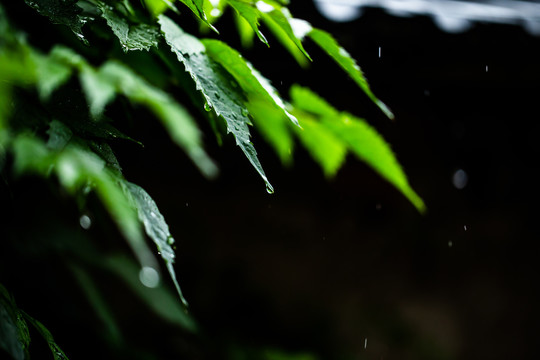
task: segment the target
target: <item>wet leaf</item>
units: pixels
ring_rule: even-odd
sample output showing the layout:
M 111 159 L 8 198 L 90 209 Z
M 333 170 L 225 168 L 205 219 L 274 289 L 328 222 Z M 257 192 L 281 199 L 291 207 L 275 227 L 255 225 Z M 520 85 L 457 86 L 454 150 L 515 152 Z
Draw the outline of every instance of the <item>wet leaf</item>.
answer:
M 209 22 L 206 15 L 204 11 L 204 1 L 202 0 L 179 0 L 183 3 L 205 24 L 209 27 L 216 32 L 218 32 L 216 28 Z
M 356 83 L 368 96 L 391 120 L 395 117 L 389 108 L 373 94 L 360 68 L 355 61 L 345 49 L 341 47 L 331 35 L 325 31 L 313 28 L 307 35 L 339 65 Z
M 424 212 L 426 208 L 422 200 L 409 185 L 406 175 L 389 145 L 376 130 L 363 120 L 347 113 L 339 112 L 317 95 L 308 89 L 296 86 L 291 89 L 291 96 L 293 104 L 298 110 L 307 112 L 318 118 L 321 124 L 337 138 L 347 145 L 348 149 L 360 159 L 366 163 L 401 192 L 420 212 Z
M 17 360 L 23 360 L 27 358 L 27 352 L 30 342 L 30 338 L 27 325 L 12 297 L 2 284 L 0 284 L 0 349 L 2 349 L 14 359 Z
M 306 58 L 311 61 L 311 58 L 302 45 L 302 39 L 304 34 L 296 18 L 294 19 L 287 8 L 269 4 L 263 1 L 257 1 L 257 6 L 265 23 L 272 31 L 277 38 L 295 58 L 300 65 L 306 65 Z
M 124 51 L 135 50 L 144 50 L 148 51 L 151 47 L 157 47 L 159 33 L 156 28 L 143 23 L 134 25 L 130 25 L 127 20 L 116 13 L 112 7 L 100 2 L 100 9 L 103 17 L 113 32 L 119 40 Z
M 254 147 L 250 140 L 248 111 L 244 104 L 243 94 L 238 89 L 238 85 L 234 79 L 207 56 L 204 44 L 194 37 L 186 33 L 166 16 L 160 15 L 159 21 L 167 43 L 195 82 L 197 88 L 202 94 L 205 99 L 208 109 L 213 108 L 217 115 L 221 116 L 227 122 L 227 131 L 233 133 L 236 139 L 236 143 L 242 150 L 248 159 L 266 183 L 268 192 L 273 193 L 273 188 L 265 174 L 259 161 Z
M 144 225 L 147 234 L 155 243 L 161 256 L 165 263 L 179 296 L 184 306 L 188 306 L 187 302 L 184 297 L 176 277 L 176 273 L 174 269 L 175 253 L 173 249 L 174 239 L 170 233 L 168 225 L 163 216 L 159 211 L 155 202 L 146 191 L 139 186 L 129 182 L 125 182 L 125 189 L 132 199 L 140 220 Z
M 260 10 L 256 7 L 255 1 L 237 0 L 227 0 L 227 2 L 231 7 L 235 9 L 236 13 L 247 22 L 253 31 L 264 44 L 269 45 L 267 40 L 260 30 L 260 22 L 261 14 Z
M 53 336 L 50 332 L 42 323 L 23 312 L 22 313 L 26 320 L 34 327 L 47 343 L 48 346 L 55 360 L 68 360 L 68 358 L 63 351 L 54 340 Z
M 220 40 L 202 40 L 208 55 L 215 61 L 224 67 L 236 80 L 246 94 L 248 101 L 247 106 L 256 126 L 273 146 L 282 160 L 286 163 L 290 162 L 290 153 L 293 146 L 293 141 L 289 129 L 289 124 L 299 125 L 297 119 L 288 112 L 283 101 L 275 88 L 273 88 L 269 81 L 265 78 L 249 63 L 236 51 Z
M 26 4 L 33 8 L 42 15 L 49 17 L 50 21 L 55 24 L 60 24 L 68 26 L 79 39 L 87 44 L 87 42 L 82 32 L 82 27 L 86 21 L 83 17 L 80 16 L 82 9 L 77 4 L 77 0 L 25 0 Z

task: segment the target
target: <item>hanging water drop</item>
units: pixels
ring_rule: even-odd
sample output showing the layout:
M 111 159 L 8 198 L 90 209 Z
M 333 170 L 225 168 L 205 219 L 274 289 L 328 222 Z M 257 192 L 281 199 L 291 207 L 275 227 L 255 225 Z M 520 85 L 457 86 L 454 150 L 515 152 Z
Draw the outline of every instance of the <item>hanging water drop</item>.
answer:
M 141 269 L 141 270 L 139 274 L 139 279 L 141 283 L 145 286 L 149 288 L 155 288 L 159 285 L 160 277 L 160 276 L 156 269 L 146 266 Z
M 204 107 L 205 111 L 209 111 L 207 112 L 211 111 L 212 107 L 211 106 L 208 102 L 205 102 Z
M 266 186 L 266 190 L 268 194 L 272 194 L 274 193 L 274 189 L 271 184 L 267 183 Z
M 173 245 L 175 241 L 174 240 L 174 239 L 170 234 L 167 238 L 167 244 L 169 245 Z
M 468 177 L 467 173 L 463 170 L 459 169 L 453 174 L 452 178 L 452 182 L 454 186 L 458 189 L 464 189 L 468 182 Z
M 92 221 L 90 217 L 86 215 L 82 215 L 79 220 L 80 226 L 85 230 L 91 229 L 90 228 L 92 224 Z

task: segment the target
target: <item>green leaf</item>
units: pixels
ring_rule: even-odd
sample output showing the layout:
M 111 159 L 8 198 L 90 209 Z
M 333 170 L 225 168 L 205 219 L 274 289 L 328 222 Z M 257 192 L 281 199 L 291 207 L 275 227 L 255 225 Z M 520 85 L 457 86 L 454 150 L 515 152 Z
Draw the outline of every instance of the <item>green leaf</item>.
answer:
M 0 349 L 2 349 L 10 355 L 14 360 L 23 360 L 27 358 L 27 352 L 30 341 L 29 331 L 26 323 L 12 297 L 4 286 L 0 283 Z
M 235 9 L 236 13 L 247 22 L 252 29 L 263 43 L 269 46 L 268 41 L 262 33 L 259 28 L 260 24 L 261 13 L 259 9 L 258 10 L 254 1 L 244 0 L 227 0 L 227 2 L 231 7 Z
M 183 3 L 205 24 L 211 28 L 211 29 L 217 33 L 218 33 L 217 29 L 209 22 L 206 15 L 204 11 L 204 1 L 202 0 L 179 0 Z
M 140 299 L 144 301 L 157 315 L 173 324 L 177 325 L 189 331 L 193 332 L 197 332 L 197 327 L 194 321 L 185 311 L 184 307 L 177 301 L 177 297 L 164 287 L 159 285 L 152 288 L 143 286 L 140 280 L 141 273 L 136 263 L 129 258 L 124 256 L 119 255 L 106 257 L 101 264 L 109 270 L 121 278 Z
M 313 28 L 307 35 L 337 63 L 356 83 L 368 96 L 391 120 L 395 117 L 389 108 L 373 94 L 360 68 L 355 61 L 345 49 L 341 47 L 331 35 L 325 31 Z
M 61 150 L 65 148 L 71 139 L 73 135 L 73 133 L 70 128 L 61 122 L 56 120 L 51 121 L 49 130 L 47 131 L 49 138 L 47 143 L 47 147 L 53 150 Z
M 235 13 L 234 17 L 237 29 L 240 39 L 241 43 L 244 48 L 249 48 L 253 46 L 253 42 L 255 34 L 253 29 L 247 21 L 237 13 Z
M 174 6 L 173 1 L 175 0 L 144 0 L 144 3 L 151 14 L 155 17 L 156 17 L 164 12 L 168 9 L 170 9 L 177 13 L 178 13 L 178 9 Z
M 299 114 L 300 124 L 301 128 L 296 129 L 297 134 L 304 146 L 310 153 L 313 158 L 320 164 L 324 172 L 327 177 L 333 177 L 344 162 L 347 152 L 347 145 L 339 138 L 320 123 L 312 119 L 308 116 Z
M 29 323 L 33 325 L 47 343 L 52 354 L 55 360 L 68 360 L 68 358 L 60 347 L 56 343 L 51 333 L 42 323 L 23 312 L 22 313 L 25 318 Z
M 48 56 L 44 56 L 36 52 L 32 52 L 32 59 L 35 65 L 35 69 L 38 92 L 42 100 L 48 100 L 51 94 L 68 80 L 72 73 L 72 69 L 64 64 L 55 60 L 55 59 Z
M 294 106 L 299 110 L 308 112 L 319 117 L 320 123 L 335 136 L 343 141 L 358 158 L 365 162 L 401 192 L 421 213 L 425 212 L 425 205 L 422 200 L 409 185 L 407 178 L 401 166 L 397 160 L 389 145 L 378 132 L 363 120 L 346 113 L 341 113 L 334 109 L 326 102 L 308 89 L 293 85 L 291 89 L 291 96 Z
M 165 263 L 182 303 L 187 307 L 188 304 L 183 295 L 177 280 L 174 268 L 175 254 L 173 249 L 174 239 L 170 233 L 169 228 L 165 220 L 154 201 L 146 191 L 139 186 L 130 182 L 126 182 L 124 188 L 132 199 L 140 220 L 144 225 L 147 234 L 155 243 L 161 256 Z
M 101 2 L 98 2 L 100 11 L 101 9 L 102 16 L 119 40 L 124 51 L 126 52 L 132 50 L 148 50 L 152 47 L 157 47 L 159 33 L 156 28 L 146 24 L 129 25 L 126 19 L 118 15 L 112 7 Z
M 84 268 L 73 263 L 69 263 L 69 268 L 84 292 L 88 301 L 96 312 L 96 314 L 104 324 L 107 331 L 107 339 L 113 343 L 118 344 L 122 342 L 122 334 L 118 326 L 114 316 L 94 281 Z
M 243 96 L 237 88 L 239 84 L 206 55 L 204 44 L 194 37 L 186 33 L 166 16 L 162 15 L 158 18 L 166 41 L 192 78 L 205 99 L 208 108 L 213 108 L 217 115 L 223 117 L 227 124 L 227 131 L 233 133 L 237 144 L 266 183 L 267 191 L 272 194 L 273 188 L 265 174 L 259 161 L 254 147 L 250 140 L 248 111 L 243 103 Z
M 289 129 L 291 123 L 298 125 L 297 119 L 287 111 L 284 103 L 277 91 L 261 74 L 236 51 L 221 41 L 207 39 L 202 41 L 205 46 L 207 53 L 212 59 L 220 64 L 233 76 L 244 91 L 248 99 L 247 107 L 255 123 L 257 129 L 261 131 L 266 140 L 270 142 L 276 150 L 282 161 L 286 163 L 290 162 L 290 156 L 293 145 L 293 141 Z
M 307 64 L 305 58 L 311 60 L 311 58 L 302 45 L 302 39 L 305 34 L 305 27 L 307 22 L 292 18 L 292 16 L 287 8 L 269 4 L 261 0 L 256 3 L 257 7 L 261 14 L 266 24 L 272 31 L 277 38 L 295 58 L 299 64 L 303 66 Z
M 82 27 L 86 21 L 80 14 L 83 10 L 77 4 L 77 0 L 25 0 L 26 4 L 35 9 L 41 15 L 49 17 L 50 21 L 55 24 L 60 24 L 68 26 L 78 38 L 86 44 L 88 43 L 82 32 Z

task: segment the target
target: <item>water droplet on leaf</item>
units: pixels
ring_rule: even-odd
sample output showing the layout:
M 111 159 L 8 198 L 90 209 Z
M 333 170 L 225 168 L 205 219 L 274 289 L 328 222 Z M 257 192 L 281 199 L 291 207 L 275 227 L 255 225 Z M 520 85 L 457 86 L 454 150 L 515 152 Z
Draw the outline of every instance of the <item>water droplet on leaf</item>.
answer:
M 204 107 L 205 111 L 211 111 L 212 107 L 211 106 L 208 102 L 205 102 Z

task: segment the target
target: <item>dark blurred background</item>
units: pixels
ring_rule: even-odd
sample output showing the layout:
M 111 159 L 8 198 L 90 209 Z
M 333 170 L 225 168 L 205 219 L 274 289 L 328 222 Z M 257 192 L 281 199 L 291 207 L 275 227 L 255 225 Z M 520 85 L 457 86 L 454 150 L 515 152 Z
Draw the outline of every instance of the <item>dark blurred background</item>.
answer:
M 448 33 L 440 29 L 429 16 L 396 17 L 379 8 L 365 8 L 361 17 L 349 22 L 333 22 L 322 15 L 311 1 L 294 1 L 289 5 L 294 15 L 332 33 L 360 64 L 376 95 L 394 111 L 397 120 L 389 121 L 339 68 L 311 43 L 305 45 L 315 61 L 304 72 L 270 35 L 271 49 L 257 43 L 243 54 L 287 97 L 288 88 L 294 83 L 309 86 L 339 108 L 367 119 L 392 145 L 413 186 L 429 207 L 422 217 L 402 195 L 352 155 L 334 179 L 328 179 L 300 146 L 296 149 L 293 168 L 285 168 L 256 132 L 252 136 L 262 163 L 277 192 L 271 196 L 232 139 L 218 148 L 209 127 L 205 129 L 209 151 L 219 164 L 222 173 L 215 182 L 204 179 L 157 125 L 146 119 L 131 136 L 145 143 L 144 149 L 125 142 L 114 147 L 128 179 L 143 186 L 157 202 L 177 242 L 177 274 L 201 331 L 199 337 L 178 333 L 147 314 L 129 315 L 133 300 L 127 299 L 119 321 L 130 328 L 129 336 L 144 348 L 157 351 L 162 359 L 504 359 L 531 358 L 536 353 L 538 312 L 537 258 L 538 154 L 538 104 L 540 93 L 540 40 L 520 26 L 475 21 L 466 32 Z M 96 357 L 109 358 L 90 338 L 99 334 L 83 321 L 92 321 L 89 308 L 78 308 L 75 301 L 59 293 L 49 301 L 51 306 L 26 304 L 29 312 L 49 326 L 72 359 Z M 50 205 L 31 205 L 34 194 L 21 185 L 17 205 L 19 212 L 47 213 Z M 223 36 L 239 49 L 230 17 L 217 24 Z M 22 308 L 25 296 L 53 296 L 36 284 L 31 291 L 17 290 Z M 72 205 L 60 204 L 54 212 L 70 214 Z M 52 312 L 56 305 L 71 315 L 68 319 Z M 94 228 L 87 233 L 100 236 Z

